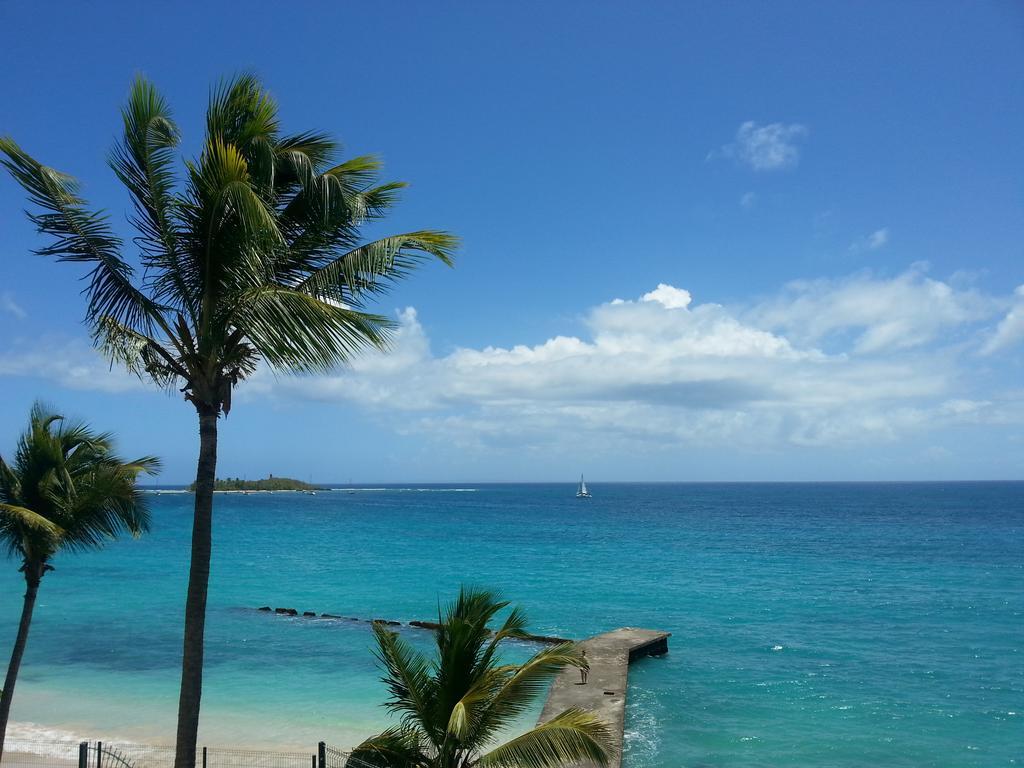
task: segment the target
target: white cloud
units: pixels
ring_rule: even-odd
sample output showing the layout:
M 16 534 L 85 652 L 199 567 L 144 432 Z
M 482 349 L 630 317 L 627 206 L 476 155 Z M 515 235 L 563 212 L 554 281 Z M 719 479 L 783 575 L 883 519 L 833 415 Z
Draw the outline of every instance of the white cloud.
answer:
M 740 198 L 740 206 L 745 209 L 750 209 L 757 203 L 757 195 L 753 192 L 745 192 Z
M 877 250 L 885 246 L 889 240 L 889 229 L 886 227 L 874 231 L 865 237 L 859 239 L 850 245 L 849 252 L 856 253 L 864 251 L 872 251 Z
M 888 242 L 889 236 L 888 228 L 882 228 L 870 234 L 867 239 L 867 247 L 871 250 L 875 250 L 884 246 Z
M 1024 423 L 1024 392 L 989 396 L 972 384 L 966 362 L 978 348 L 1000 349 L 1010 331 L 985 334 L 985 325 L 1006 314 L 1011 298 L 986 295 L 952 281 L 933 280 L 919 264 L 892 278 L 864 272 L 843 278 L 793 282 L 760 303 L 737 307 L 696 301 L 689 291 L 664 282 L 634 300 L 617 299 L 591 308 L 585 315 L 585 333 L 554 336 L 535 344 L 459 349 L 437 356 L 414 308 L 398 312 L 400 326 L 392 353 L 365 355 L 346 369 L 327 376 L 275 377 L 263 368 L 239 390 L 243 398 L 279 398 L 350 404 L 370 411 L 399 434 L 413 434 L 472 450 L 505 445 L 524 451 L 572 450 L 581 443 L 623 452 L 663 445 L 714 446 L 761 451 L 787 446 L 877 444 L 958 424 Z M 22 348 L 0 355 L 0 375 L 44 375 L 73 387 L 119 391 L 141 385 L 126 375 L 108 371 L 104 362 L 85 344 L 47 345 L 45 354 Z M 1015 299 L 1024 307 L 1024 286 Z
M 1014 293 L 1014 302 L 997 327 L 994 333 L 988 338 L 981 351 L 985 355 L 990 355 L 995 352 L 1015 345 L 1024 339 L 1024 284 L 1017 287 Z
M 932 341 L 942 334 L 949 333 L 992 316 L 1001 306 L 1001 301 L 968 289 L 957 290 L 949 283 L 932 279 L 926 276 L 927 265 L 918 264 L 894 278 L 884 278 L 865 272 L 837 280 L 796 281 L 786 286 L 780 295 L 753 308 L 747 317 L 763 326 L 784 332 L 791 338 L 801 343 L 816 344 L 833 338 L 840 344 L 852 335 L 853 343 L 849 350 L 852 354 L 873 354 L 917 347 Z
M 586 316 L 586 336 L 555 336 L 539 344 L 460 349 L 441 357 L 433 355 L 425 332 L 413 309 L 400 313 L 402 329 L 392 357 L 372 356 L 333 376 L 277 380 L 270 391 L 284 396 L 353 403 L 389 417 L 401 433 L 423 433 L 464 446 L 512 444 L 549 447 L 563 441 L 606 441 L 619 447 L 669 443 L 734 445 L 761 448 L 783 444 L 814 446 L 885 441 L 955 423 L 1021 418 L 1021 413 L 983 398 L 962 396 L 957 352 L 949 347 L 958 332 L 970 338 L 976 324 L 999 312 L 1006 302 L 927 277 L 920 265 L 889 279 L 865 273 L 838 280 L 804 281 L 788 285 L 778 296 L 751 307 L 731 309 L 712 303 L 695 304 L 689 291 L 664 283 L 635 300 L 617 299 L 593 308 Z M 837 349 L 824 351 L 825 340 Z
M 30 344 L 22 342 L 0 352 L 0 376 L 39 377 L 52 380 L 70 389 L 110 392 L 121 392 L 148 387 L 142 381 L 122 369 L 112 367 L 88 343 L 77 339 L 44 338 Z
M 0 292 L 0 309 L 12 315 L 18 319 L 25 319 L 27 315 L 26 311 L 16 302 L 12 294 L 8 291 Z
M 799 162 L 800 154 L 797 142 L 806 136 L 808 131 L 805 126 L 798 124 L 773 123 L 759 126 L 755 121 L 746 121 L 738 128 L 734 142 L 708 154 L 708 160 L 720 156 L 734 159 L 757 171 L 766 171 L 779 170 L 796 166 Z
M 660 282 L 656 289 L 642 296 L 641 300 L 647 302 L 657 302 L 667 309 L 678 309 L 688 307 L 692 300 L 691 294 L 687 291 L 683 289 L 679 289 Z

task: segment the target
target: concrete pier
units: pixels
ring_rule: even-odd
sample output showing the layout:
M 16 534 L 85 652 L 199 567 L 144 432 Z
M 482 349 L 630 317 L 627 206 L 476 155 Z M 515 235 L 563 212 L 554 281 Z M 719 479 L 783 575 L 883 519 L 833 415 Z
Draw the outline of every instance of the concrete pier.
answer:
M 577 707 L 595 712 L 607 723 L 612 733 L 616 751 L 609 764 L 610 768 L 621 768 L 625 709 L 629 664 L 636 659 L 650 655 L 661 655 L 667 653 L 670 633 L 626 627 L 592 637 L 582 642 L 590 668 L 587 684 L 580 685 L 580 672 L 574 668 L 564 670 L 552 685 L 538 724 L 546 722 L 568 708 Z M 574 768 L 596 768 L 596 764 L 585 762 Z

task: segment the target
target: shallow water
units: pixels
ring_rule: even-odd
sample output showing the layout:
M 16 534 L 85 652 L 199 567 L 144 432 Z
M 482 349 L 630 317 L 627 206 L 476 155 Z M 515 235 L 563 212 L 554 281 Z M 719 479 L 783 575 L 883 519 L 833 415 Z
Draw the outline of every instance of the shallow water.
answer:
M 217 495 L 202 735 L 204 743 L 306 749 L 319 740 L 351 745 L 387 723 L 368 625 L 266 616 L 250 609 L 264 604 L 369 618 L 431 619 L 462 582 L 496 587 L 528 610 L 537 633 L 579 637 L 625 625 L 671 630 L 670 655 L 633 665 L 627 715 L 626 768 L 674 766 L 1006 766 L 1024 761 L 1024 484 L 597 484 L 593 500 L 576 500 L 572 485 L 482 485 L 471 491 L 385 489 L 353 493 Z M 153 496 L 154 532 L 140 541 L 119 543 L 103 552 L 62 558 L 44 581 L 13 713 L 21 737 L 41 728 L 152 743 L 169 743 L 173 737 L 191 496 Z M 0 643 L 13 639 L 23 589 L 14 563 L 0 573 Z M 426 645 L 430 635 L 412 631 L 409 638 Z

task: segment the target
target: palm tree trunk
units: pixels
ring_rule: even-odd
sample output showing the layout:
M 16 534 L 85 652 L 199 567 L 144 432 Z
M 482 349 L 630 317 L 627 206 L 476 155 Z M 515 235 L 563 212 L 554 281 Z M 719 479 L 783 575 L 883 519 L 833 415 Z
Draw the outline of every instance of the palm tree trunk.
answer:
M 0 699 L 0 759 L 2 759 L 6 731 L 16 682 L 27 641 L 39 584 L 44 570 L 44 563 L 26 563 L 23 569 L 26 582 L 26 589 L 19 627 Z
M 205 405 L 197 405 L 200 429 L 200 449 L 196 478 L 194 516 L 189 580 L 185 610 L 185 626 L 174 768 L 195 768 L 197 742 L 202 686 L 206 608 L 211 557 L 213 492 L 216 474 L 218 410 Z

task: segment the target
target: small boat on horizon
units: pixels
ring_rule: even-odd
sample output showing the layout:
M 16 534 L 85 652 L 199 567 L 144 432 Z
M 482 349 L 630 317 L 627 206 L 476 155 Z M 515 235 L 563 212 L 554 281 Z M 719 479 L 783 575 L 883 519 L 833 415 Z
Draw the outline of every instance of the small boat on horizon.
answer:
M 589 492 L 582 474 L 581 475 L 580 481 L 576 497 L 579 498 L 592 498 L 592 494 Z

